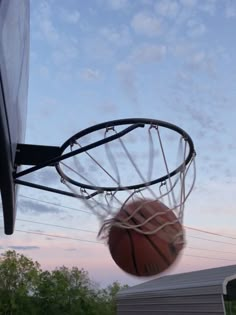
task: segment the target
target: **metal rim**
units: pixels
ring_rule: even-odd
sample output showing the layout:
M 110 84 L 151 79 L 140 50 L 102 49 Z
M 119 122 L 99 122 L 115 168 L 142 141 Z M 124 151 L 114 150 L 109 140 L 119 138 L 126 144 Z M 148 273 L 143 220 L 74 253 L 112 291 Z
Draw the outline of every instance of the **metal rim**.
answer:
M 158 127 L 161 127 L 172 130 L 181 135 L 188 144 L 189 148 L 189 152 L 184 162 L 171 172 L 166 175 L 151 181 L 139 184 L 127 186 L 116 186 L 110 187 L 96 186 L 90 185 L 75 181 L 66 175 L 60 167 L 59 163 L 55 166 L 57 171 L 62 178 L 69 183 L 84 189 L 87 189 L 101 191 L 110 191 L 135 190 L 143 188 L 152 185 L 163 182 L 169 178 L 174 176 L 182 170 L 184 166 L 188 165 L 194 157 L 196 153 L 195 152 L 194 145 L 192 140 L 188 133 L 181 128 L 171 123 L 159 120 L 144 118 L 129 118 L 125 119 L 122 119 L 110 121 L 91 126 L 77 133 L 68 139 L 61 147 L 61 151 L 63 156 L 63 152 L 75 142 L 75 140 L 82 138 L 84 136 L 96 131 L 114 126 L 124 125 L 129 124 L 133 124 L 154 125 Z

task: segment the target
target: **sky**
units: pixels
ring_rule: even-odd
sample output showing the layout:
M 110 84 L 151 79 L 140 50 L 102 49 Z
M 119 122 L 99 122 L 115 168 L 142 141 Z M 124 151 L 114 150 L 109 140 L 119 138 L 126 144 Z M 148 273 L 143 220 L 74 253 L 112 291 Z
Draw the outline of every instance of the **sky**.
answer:
M 96 0 L 92 1 L 74 0 L 31 0 L 30 33 L 30 69 L 26 136 L 25 143 L 56 146 L 60 146 L 71 136 L 87 127 L 110 120 L 133 117 L 152 118 L 169 122 L 182 128 L 192 137 L 196 151 L 196 165 L 197 175 L 194 189 L 186 203 L 184 217 L 186 236 L 186 246 L 177 262 L 166 273 L 175 273 L 234 264 L 236 260 L 235 201 L 236 175 L 235 160 L 236 146 L 234 141 L 236 113 L 235 105 L 236 101 L 236 45 L 235 41 L 236 17 L 236 2 L 228 0 L 155 0 Z M 132 285 L 146 280 L 127 275 L 117 267 L 110 256 L 108 248 L 96 238 L 99 227 L 99 221 L 86 204 L 82 205 L 76 199 L 20 186 L 18 193 L 18 202 L 15 232 L 12 236 L 6 236 L 1 231 L 0 252 L 10 249 L 14 249 L 38 261 L 43 268 L 52 269 L 60 265 L 75 266 L 87 270 L 92 279 L 103 286 L 117 280 Z M 40 181 L 47 185 L 59 187 L 60 178 L 50 170 L 46 169 L 31 176 L 31 180 Z M 222 235 L 209 234 L 205 231 Z

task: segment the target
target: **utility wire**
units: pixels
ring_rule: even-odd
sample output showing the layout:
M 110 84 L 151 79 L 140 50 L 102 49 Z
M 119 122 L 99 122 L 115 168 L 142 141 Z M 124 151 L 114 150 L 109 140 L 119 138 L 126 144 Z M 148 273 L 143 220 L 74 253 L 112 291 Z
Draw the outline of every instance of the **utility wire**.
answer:
M 40 202 L 52 205 L 54 206 L 63 208 L 80 212 L 83 212 L 89 214 L 94 214 L 91 212 L 87 211 L 71 207 L 65 206 L 58 204 L 50 202 L 45 201 L 40 199 L 34 198 L 20 194 L 19 196 L 25 198 Z M 183 226 L 187 229 L 204 233 L 217 236 L 231 239 L 235 239 L 236 241 L 236 236 L 224 235 L 226 234 L 212 232 L 205 230 L 188 226 Z
M 26 222 L 30 223 L 43 225 L 46 226 L 50 226 L 54 227 L 63 228 L 65 229 L 78 231 L 91 233 L 96 234 L 98 233 L 95 231 L 83 229 L 71 227 L 64 226 L 48 223 L 41 222 L 37 221 L 22 219 L 16 219 L 16 221 Z M 187 248 L 197 250 L 202 250 L 216 252 L 231 254 L 236 254 L 236 252 L 229 252 L 217 250 L 209 249 L 199 248 L 188 246 L 187 247 Z M 221 242 L 219 241 L 207 239 L 204 238 L 204 240 L 215 242 Z M 233 243 L 231 243 L 223 242 L 224 243 L 233 245 L 231 244 Z M 190 237 L 197 238 L 193 236 L 192 236 L 188 236 Z M 234 246 L 236 244 L 233 244 Z M 200 239 L 202 239 L 201 237 Z
M 186 246 L 186 249 L 197 250 L 207 251 L 211 252 L 215 252 L 223 254 L 225 253 L 226 254 L 236 254 L 236 252 L 232 252 L 217 250 L 205 248 L 200 248 L 188 246 Z
M 205 256 L 201 256 L 195 255 L 184 254 L 184 256 L 186 256 L 198 258 L 208 259 L 215 260 L 230 261 L 235 263 L 235 260 L 222 258 L 217 258 Z
M 49 234 L 40 232 L 28 231 L 23 230 L 15 229 L 16 232 L 18 232 L 30 234 L 40 235 L 49 237 L 65 239 L 74 240 L 84 242 L 100 244 L 104 244 L 101 242 L 95 241 L 82 239 L 70 237 L 57 235 L 53 234 Z M 0 228 L 1 229 L 3 229 L 2 225 Z
M 41 222 L 37 221 L 22 219 L 16 219 L 16 221 L 26 222 L 30 223 L 43 225 L 48 226 L 56 227 L 61 228 L 72 230 L 80 231 L 83 232 L 87 232 L 97 234 L 97 233 L 98 232 L 84 229 L 82 229 L 71 227 L 64 226 L 48 223 Z
M 15 231 L 18 232 L 30 234 L 32 234 L 44 236 L 56 238 L 66 239 L 78 241 L 83 242 L 94 243 L 99 244 L 103 244 L 102 242 L 86 240 L 82 239 L 75 238 L 63 236 L 56 235 L 52 234 L 48 234 L 39 232 L 28 231 L 16 229 Z M 183 254 L 186 256 L 198 258 L 207 259 L 217 260 L 230 261 L 235 262 L 235 260 L 228 259 L 222 258 L 215 258 L 207 256 L 201 256 L 195 255 Z M 4 227 L 0 227 L 2 230 L 3 228 Z
M 207 241 L 219 243 L 224 244 L 236 246 L 236 243 L 225 242 L 223 241 L 213 240 L 205 238 L 194 236 L 192 236 L 188 235 L 189 238 L 193 238 Z
M 188 226 L 183 226 L 187 229 L 188 229 L 204 233 L 217 236 L 228 238 L 232 239 L 236 239 L 236 237 L 232 236 L 226 235 L 219 233 L 212 232 L 197 228 L 190 227 Z
M 95 231 L 85 230 L 77 228 L 63 226 L 52 224 L 40 222 L 30 220 L 16 219 L 19 221 L 44 225 L 47 226 L 51 226 L 68 229 L 73 230 L 81 231 L 83 232 L 96 233 Z M 66 209 L 78 211 L 90 214 L 92 213 L 84 210 L 83 210 L 65 206 L 49 202 L 23 195 L 20 195 L 21 197 L 48 204 L 59 207 L 66 208 Z M 236 239 L 236 237 L 231 236 L 222 234 L 220 233 L 216 233 L 197 228 L 192 227 L 188 226 L 185 226 L 186 229 L 192 230 L 220 237 L 228 238 L 232 239 Z M 190 235 L 188 235 L 188 237 L 202 240 L 212 242 L 230 245 L 236 246 L 236 244 L 222 241 L 209 239 Z M 200 249 L 200 247 L 199 250 L 203 250 L 214 251 L 216 250 Z M 229 253 L 234 254 L 233 252 L 223 252 L 225 253 Z M 198 249 L 193 247 L 190 249 Z

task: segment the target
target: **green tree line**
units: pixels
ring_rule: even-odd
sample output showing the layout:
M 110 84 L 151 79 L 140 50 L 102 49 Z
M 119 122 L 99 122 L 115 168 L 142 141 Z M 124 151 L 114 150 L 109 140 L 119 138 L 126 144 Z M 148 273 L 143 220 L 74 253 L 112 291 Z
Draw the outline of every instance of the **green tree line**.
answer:
M 0 262 L 0 315 L 45 315 L 111 315 L 116 314 L 116 307 L 115 298 L 118 291 L 128 286 L 122 286 L 119 282 L 115 282 L 104 289 L 92 282 L 87 271 L 76 267 L 68 268 L 64 266 L 59 267 L 51 271 L 45 271 L 41 269 L 39 263 L 15 251 L 7 251 L 1 255 Z

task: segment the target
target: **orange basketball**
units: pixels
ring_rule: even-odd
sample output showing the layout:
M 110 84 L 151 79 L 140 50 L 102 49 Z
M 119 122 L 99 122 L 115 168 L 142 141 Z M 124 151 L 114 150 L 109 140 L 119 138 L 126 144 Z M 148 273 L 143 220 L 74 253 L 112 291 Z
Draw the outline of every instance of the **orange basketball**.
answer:
M 121 222 L 128 218 L 127 223 L 132 226 L 140 224 L 140 232 L 127 228 L 122 228 L 116 225 L 112 225 L 109 232 L 108 241 L 109 250 L 113 259 L 119 267 L 128 273 L 137 276 L 152 276 L 162 272 L 168 268 L 176 259 L 180 251 L 184 245 L 184 241 L 183 228 L 173 211 L 159 201 L 143 199 L 134 201 L 126 204 L 115 217 L 115 222 Z M 148 232 L 162 226 L 161 229 L 153 234 L 142 234 L 141 231 Z M 160 213 L 148 222 L 142 225 L 145 221 L 156 213 Z M 133 217 L 129 218 L 132 213 Z

